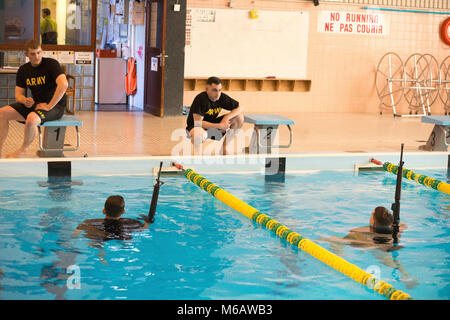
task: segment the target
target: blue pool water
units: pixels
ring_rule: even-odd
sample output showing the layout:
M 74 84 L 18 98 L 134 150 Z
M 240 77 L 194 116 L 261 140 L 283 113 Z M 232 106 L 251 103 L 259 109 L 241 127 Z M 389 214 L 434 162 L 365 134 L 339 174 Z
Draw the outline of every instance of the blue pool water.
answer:
M 126 200 L 126 212 L 124 217 L 133 218 L 148 212 L 154 180 L 152 176 L 92 176 L 72 178 L 83 184 L 70 186 L 61 182 L 42 187 L 43 178 L 0 178 L 0 299 L 380 299 L 384 298 L 295 248 L 226 206 L 183 177 L 163 177 L 165 184 L 161 187 L 156 222 L 147 230 L 133 234 L 133 240 L 113 240 L 99 245 L 81 236 L 72 236 L 78 224 L 86 219 L 101 218 L 104 201 L 110 194 L 121 194 Z M 333 244 L 323 240 L 332 236 L 343 237 L 353 228 L 368 225 L 369 214 L 378 204 L 390 208 L 394 196 L 395 176 L 384 172 L 364 173 L 354 177 L 352 172 L 322 171 L 287 176 L 285 183 L 267 183 L 260 174 L 204 175 L 210 180 L 244 201 L 299 233 L 365 270 L 369 268 L 383 280 L 419 299 L 450 299 L 449 274 L 450 241 L 449 223 L 450 197 L 404 179 L 401 219 L 409 228 L 400 237 L 401 249 L 390 253 Z M 443 171 L 422 171 L 428 175 L 446 181 Z M 69 285 L 78 274 L 80 289 Z

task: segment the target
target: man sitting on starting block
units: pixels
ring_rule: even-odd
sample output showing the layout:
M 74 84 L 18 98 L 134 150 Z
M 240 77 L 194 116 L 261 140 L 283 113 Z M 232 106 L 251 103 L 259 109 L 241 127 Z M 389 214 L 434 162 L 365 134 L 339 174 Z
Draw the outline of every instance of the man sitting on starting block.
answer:
M 47 121 L 58 120 L 63 116 L 66 106 L 66 97 L 65 93 L 68 87 L 68 83 L 65 75 L 58 61 L 54 59 L 42 57 L 42 51 L 40 43 L 34 40 L 28 40 L 25 46 L 25 53 L 29 60 L 29 62 L 21 66 L 18 71 L 16 77 L 15 97 L 17 102 L 7 106 L 0 108 L 0 158 L 3 145 L 8 133 L 9 121 L 15 120 L 20 121 L 25 121 L 25 126 L 24 141 L 20 148 L 13 152 L 6 155 L 6 158 L 15 158 L 25 153 L 26 150 L 33 141 L 38 132 L 37 126 Z M 31 90 L 32 97 L 25 97 L 27 87 Z
M 230 141 L 238 129 L 242 128 L 244 120 L 242 109 L 238 102 L 222 92 L 222 87 L 221 80 L 216 77 L 211 77 L 207 79 L 206 90 L 196 96 L 192 104 L 187 120 L 187 125 L 186 129 L 188 137 L 194 146 L 194 154 L 199 154 L 203 142 L 207 139 L 220 140 L 225 136 L 222 152 L 225 156 L 227 153 L 226 148 L 227 140 Z M 225 115 L 219 116 L 222 109 L 231 111 Z

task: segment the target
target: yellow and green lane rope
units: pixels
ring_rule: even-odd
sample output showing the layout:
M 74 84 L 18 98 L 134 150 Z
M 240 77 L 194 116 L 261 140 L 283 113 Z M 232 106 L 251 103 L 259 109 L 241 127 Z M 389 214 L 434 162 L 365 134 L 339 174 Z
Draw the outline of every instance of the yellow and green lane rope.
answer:
M 184 170 L 181 165 L 174 165 L 183 171 L 186 178 L 210 194 L 235 210 L 269 230 L 273 232 L 279 237 L 306 252 L 315 258 L 359 283 L 375 291 L 385 297 L 392 300 L 408 300 L 412 299 L 408 294 L 396 289 L 391 285 L 383 281 L 378 280 L 372 275 L 364 271 L 355 265 L 332 253 L 306 238 L 283 225 L 279 222 L 266 215 L 244 202 L 230 194 L 223 189 L 198 174 L 191 169 Z
M 425 186 L 439 191 L 450 195 L 450 184 L 421 174 L 415 173 L 414 171 L 404 168 L 402 173 L 403 177 L 416 182 L 416 183 L 421 184 Z M 371 158 L 371 162 L 382 166 L 384 170 L 393 174 L 397 175 L 398 170 L 398 166 L 392 163 L 388 162 L 381 163 L 380 161 Z

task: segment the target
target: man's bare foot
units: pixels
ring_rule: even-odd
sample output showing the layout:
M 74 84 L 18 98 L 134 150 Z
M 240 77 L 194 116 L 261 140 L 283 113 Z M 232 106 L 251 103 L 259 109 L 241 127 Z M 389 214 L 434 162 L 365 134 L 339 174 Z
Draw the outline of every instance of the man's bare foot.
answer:
M 25 151 L 20 149 L 18 150 L 17 150 L 6 155 L 5 158 L 18 158 L 24 155 Z

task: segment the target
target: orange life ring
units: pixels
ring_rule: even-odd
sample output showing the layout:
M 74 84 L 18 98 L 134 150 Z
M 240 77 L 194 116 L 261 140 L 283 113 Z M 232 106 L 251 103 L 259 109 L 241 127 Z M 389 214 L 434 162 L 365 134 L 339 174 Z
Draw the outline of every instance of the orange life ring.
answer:
M 441 29 L 441 35 L 444 42 L 448 45 L 450 45 L 450 17 L 443 22 Z
M 134 58 L 129 58 L 128 61 L 127 66 L 128 72 L 126 76 L 126 91 L 127 95 L 133 95 L 137 92 L 136 61 Z

